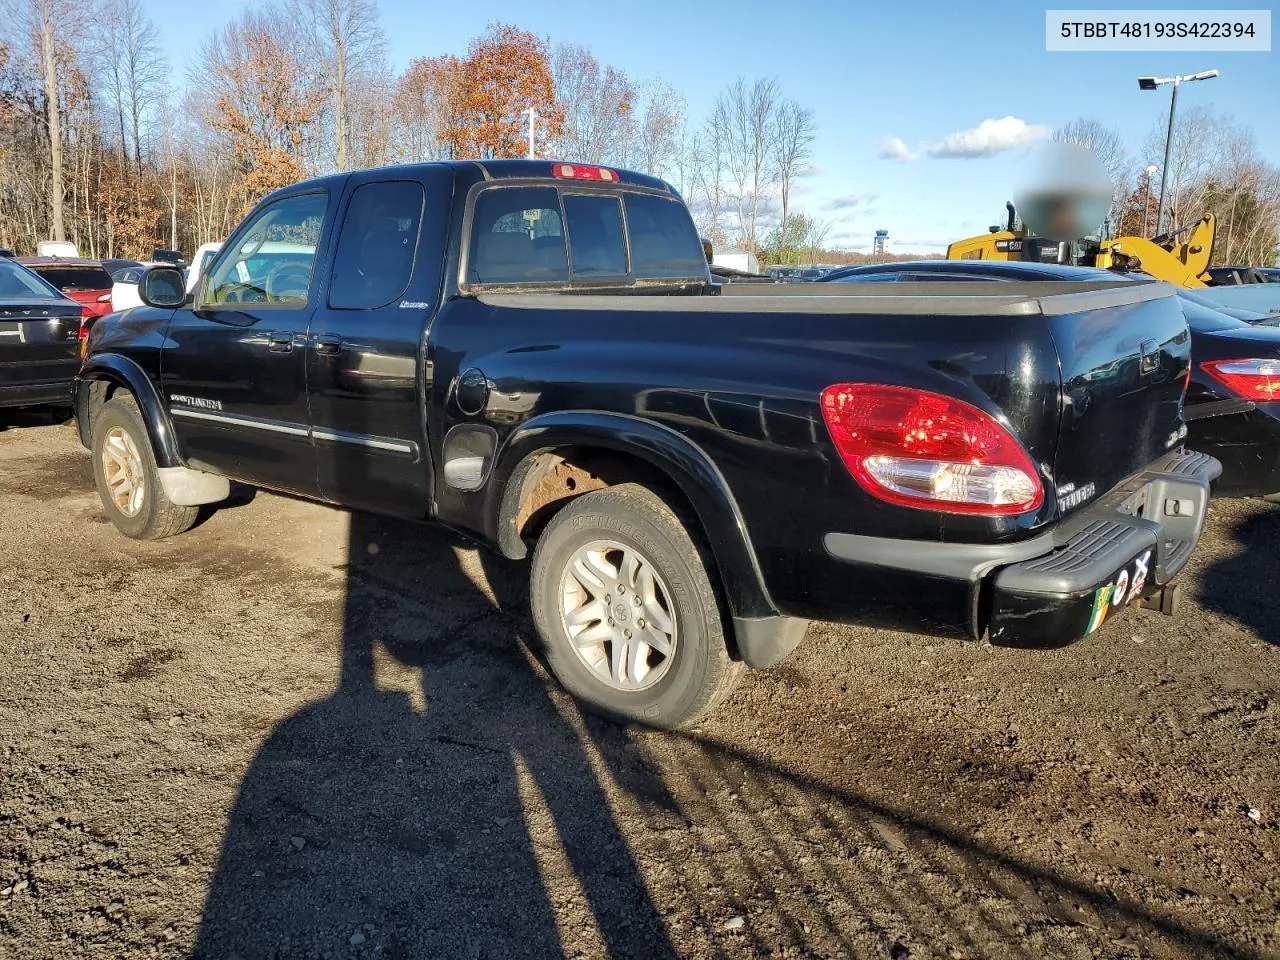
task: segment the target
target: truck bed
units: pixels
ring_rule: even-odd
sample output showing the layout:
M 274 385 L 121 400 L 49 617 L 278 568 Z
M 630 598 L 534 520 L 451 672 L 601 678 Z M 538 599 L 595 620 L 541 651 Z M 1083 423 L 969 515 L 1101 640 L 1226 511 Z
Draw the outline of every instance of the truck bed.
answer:
M 719 296 L 677 296 L 646 294 L 488 293 L 478 296 L 484 304 L 516 309 L 680 313 L 938 315 L 961 316 L 1060 316 L 1084 311 L 1125 306 L 1173 295 L 1173 288 L 1164 283 L 1123 281 L 1073 282 L 992 282 L 966 282 L 962 292 L 928 282 L 910 283 L 728 285 Z

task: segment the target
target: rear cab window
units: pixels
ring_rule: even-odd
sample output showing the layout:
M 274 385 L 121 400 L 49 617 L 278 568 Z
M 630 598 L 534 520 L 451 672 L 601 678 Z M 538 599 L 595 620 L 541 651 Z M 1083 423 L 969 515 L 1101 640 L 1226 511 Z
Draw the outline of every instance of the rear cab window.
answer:
M 84 292 L 110 289 L 113 281 L 104 269 L 91 267 L 37 267 L 33 270 L 60 290 L 67 292 Z
M 647 280 L 707 282 L 707 265 L 702 245 L 688 212 L 677 199 L 622 187 L 588 190 L 578 184 L 558 186 L 492 184 L 477 191 L 471 212 L 464 277 L 466 286 L 583 286 L 633 285 Z

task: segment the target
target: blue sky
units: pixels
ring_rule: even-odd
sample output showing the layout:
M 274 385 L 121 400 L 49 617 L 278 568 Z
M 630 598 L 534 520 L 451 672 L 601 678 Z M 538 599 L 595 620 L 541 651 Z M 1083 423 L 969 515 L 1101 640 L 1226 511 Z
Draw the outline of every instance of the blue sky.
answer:
M 1183 87 L 1178 106 L 1202 104 L 1248 122 L 1267 161 L 1280 164 L 1280 113 L 1274 105 L 1280 86 L 1280 61 L 1275 53 L 1046 53 L 1045 7 L 1016 2 L 958 3 L 764 2 L 753 0 L 714 5 L 678 0 L 653 0 L 640 4 L 489 0 L 481 5 L 380 0 L 392 66 L 399 71 L 414 57 L 459 52 L 492 20 L 506 21 L 558 41 L 578 42 L 637 79 L 660 78 L 686 95 L 691 121 L 704 118 L 717 92 L 738 76 L 776 76 L 785 94 L 814 109 L 817 125 L 813 175 L 799 186 L 798 206 L 832 223 L 831 239 L 850 249 L 868 245 L 875 228 L 888 229 L 893 251 L 937 252 L 950 240 L 979 232 L 997 221 L 1028 162 L 1025 147 L 966 159 L 928 156 L 927 148 L 990 120 L 1012 117 L 1031 127 L 1054 127 L 1083 115 L 1117 128 L 1136 155 L 1153 126 L 1167 117 L 1169 91 L 1139 92 L 1135 77 L 1219 69 L 1221 78 Z M 185 1 L 178 16 L 171 0 L 146 0 L 181 77 L 203 38 L 254 0 Z M 889 137 L 899 137 L 908 151 L 926 153 L 909 163 L 880 157 Z M 1026 133 L 1012 121 L 995 134 Z M 1131 8 L 1165 6 L 1130 1 Z

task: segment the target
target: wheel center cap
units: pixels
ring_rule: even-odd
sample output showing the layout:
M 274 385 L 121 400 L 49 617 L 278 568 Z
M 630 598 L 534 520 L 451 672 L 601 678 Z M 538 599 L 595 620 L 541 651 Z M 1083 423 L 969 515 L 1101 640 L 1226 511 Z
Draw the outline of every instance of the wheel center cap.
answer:
M 627 605 L 623 602 L 619 602 L 614 605 L 613 610 L 614 619 L 620 623 L 625 623 L 629 621 L 630 617 L 630 612 Z

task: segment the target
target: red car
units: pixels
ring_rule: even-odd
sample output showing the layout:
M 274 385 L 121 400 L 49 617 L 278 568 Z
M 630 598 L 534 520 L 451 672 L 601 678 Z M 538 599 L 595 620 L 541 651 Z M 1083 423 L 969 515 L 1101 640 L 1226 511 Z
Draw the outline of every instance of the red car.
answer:
M 112 279 L 99 261 L 75 258 L 47 257 L 20 257 L 17 262 L 27 267 L 82 306 L 82 316 L 87 321 L 92 321 L 111 312 Z

